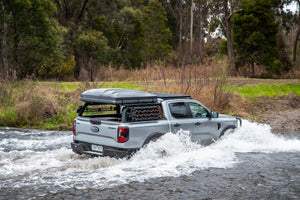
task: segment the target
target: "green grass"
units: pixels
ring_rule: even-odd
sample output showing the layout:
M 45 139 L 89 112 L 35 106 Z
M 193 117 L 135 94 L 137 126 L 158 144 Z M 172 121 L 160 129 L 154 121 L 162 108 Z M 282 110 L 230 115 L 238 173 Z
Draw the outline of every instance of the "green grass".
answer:
M 63 89 L 65 88 L 66 89 L 70 90 L 74 90 L 78 88 L 80 86 L 78 84 L 70 83 L 63 83 L 59 84 L 59 87 Z
M 104 88 L 118 88 L 133 89 L 140 89 L 142 87 L 140 83 L 136 82 L 106 82 L 101 86 Z
M 292 94 L 290 93 L 295 93 L 296 95 L 300 95 L 300 84 L 292 84 L 278 85 L 274 84 L 272 85 L 265 85 L 253 86 L 233 87 L 226 87 L 225 89 L 226 91 L 230 91 L 241 96 L 249 98 L 250 97 L 257 97 L 264 96 L 273 97 L 277 97 Z
M 138 82 L 95 82 L 93 83 L 91 82 L 86 83 L 90 86 L 93 86 L 93 88 L 116 88 L 135 89 L 139 89 L 142 87 L 140 83 Z M 85 83 L 75 82 L 61 82 L 63 83 L 55 82 L 40 82 L 40 84 L 44 84 L 44 85 L 55 89 L 59 89 L 74 90 L 85 86 Z

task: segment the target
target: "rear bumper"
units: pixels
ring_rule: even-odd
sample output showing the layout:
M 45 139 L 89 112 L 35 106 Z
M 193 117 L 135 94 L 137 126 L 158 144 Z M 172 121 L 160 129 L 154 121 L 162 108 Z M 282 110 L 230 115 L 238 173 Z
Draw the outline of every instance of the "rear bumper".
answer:
M 91 150 L 91 144 L 87 143 L 73 142 L 71 144 L 72 151 L 75 153 L 80 154 L 87 154 L 97 156 L 106 156 L 120 158 L 129 157 L 139 149 L 120 149 L 111 147 L 103 146 L 103 150 L 102 152 L 94 151 Z

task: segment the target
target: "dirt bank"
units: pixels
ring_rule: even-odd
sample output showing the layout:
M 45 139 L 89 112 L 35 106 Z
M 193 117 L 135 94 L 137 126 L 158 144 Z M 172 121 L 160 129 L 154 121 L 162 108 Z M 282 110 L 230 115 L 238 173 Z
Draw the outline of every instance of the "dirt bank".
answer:
M 277 98 L 275 97 L 260 97 L 253 99 L 251 110 L 252 115 L 257 117 L 256 122 L 268 124 L 272 127 L 273 131 L 277 133 L 290 132 L 300 132 L 300 96 L 294 95 L 296 94 L 292 94 L 288 96 L 282 96 Z
M 265 123 L 270 125 L 275 133 L 294 132 L 300 132 L 300 109 L 296 109 L 294 110 L 290 110 L 278 112 L 279 113 L 273 112 L 268 112 L 268 114 L 264 114 L 260 120 L 257 121 L 260 123 Z

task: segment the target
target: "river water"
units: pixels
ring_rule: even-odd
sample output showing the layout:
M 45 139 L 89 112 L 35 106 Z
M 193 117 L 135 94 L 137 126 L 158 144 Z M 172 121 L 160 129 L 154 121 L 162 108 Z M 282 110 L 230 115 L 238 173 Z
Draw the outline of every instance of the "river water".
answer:
M 300 199 L 300 133 L 282 135 L 278 134 L 272 134 L 270 126 L 262 125 L 243 120 L 243 126 L 210 146 L 201 146 L 190 141 L 187 132 L 182 131 L 176 134 L 166 134 L 162 138 L 142 149 L 130 159 L 119 159 L 103 157 L 92 158 L 74 154 L 69 147 L 73 137 L 71 132 L 35 130 L 0 127 L 0 199 L 207 199 Z

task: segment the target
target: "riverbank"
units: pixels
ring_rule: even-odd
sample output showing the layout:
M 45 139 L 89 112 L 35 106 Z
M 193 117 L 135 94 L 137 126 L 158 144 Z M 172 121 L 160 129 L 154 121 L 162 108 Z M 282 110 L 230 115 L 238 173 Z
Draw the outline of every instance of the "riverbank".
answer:
M 222 113 L 240 117 L 261 123 L 269 124 L 275 132 L 290 131 L 300 132 L 300 79 L 259 79 L 237 78 L 207 78 L 205 79 L 169 80 L 161 81 L 163 80 L 152 81 L 98 82 L 91 83 L 87 82 L 83 83 L 77 82 L 42 82 L 30 80 L 22 81 L 14 83 L 1 83 L 0 92 L 0 126 L 43 129 L 52 130 L 71 130 L 73 120 L 77 114 L 76 111 L 78 106 L 82 104 L 79 98 L 81 93 L 86 90 L 93 88 L 109 87 L 135 89 L 151 92 L 162 92 L 184 94 L 188 94 L 211 109 Z
M 252 107 L 251 106 L 252 111 L 252 115 L 256 117 L 255 121 L 259 123 L 267 124 L 271 126 L 272 132 L 277 133 L 283 133 L 300 132 L 300 95 L 291 94 L 291 95 L 276 97 L 278 98 L 272 97 L 262 97 L 258 98 L 258 102 L 254 103 Z

